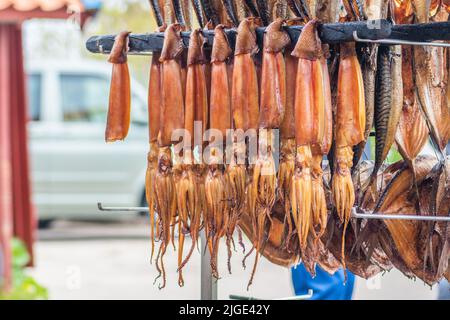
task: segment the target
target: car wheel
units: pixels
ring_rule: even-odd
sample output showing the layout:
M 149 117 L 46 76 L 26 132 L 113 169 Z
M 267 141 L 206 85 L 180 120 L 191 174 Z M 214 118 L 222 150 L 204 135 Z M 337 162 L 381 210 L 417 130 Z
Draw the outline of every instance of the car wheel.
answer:
M 51 226 L 53 222 L 53 220 L 49 219 L 40 219 L 38 222 L 38 228 L 41 229 L 49 229 Z

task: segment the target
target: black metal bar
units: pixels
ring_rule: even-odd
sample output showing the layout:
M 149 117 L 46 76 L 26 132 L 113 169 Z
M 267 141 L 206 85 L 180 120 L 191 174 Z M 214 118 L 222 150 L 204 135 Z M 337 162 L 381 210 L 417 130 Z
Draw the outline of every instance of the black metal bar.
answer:
M 353 32 L 356 31 L 361 38 L 370 39 L 374 40 L 388 38 L 391 34 L 392 24 L 386 20 L 378 20 L 370 24 L 366 21 L 329 24 L 324 24 L 319 27 L 319 33 L 320 37 L 324 43 L 336 43 L 353 41 Z M 129 53 L 142 52 L 149 52 L 160 51 L 163 47 L 164 33 L 149 33 L 147 34 L 131 34 L 129 40 Z M 94 36 L 88 39 L 86 43 L 87 50 L 93 53 L 109 53 L 114 42 L 114 35 L 106 35 L 104 36 Z M 284 27 L 291 39 L 292 43 L 296 43 L 303 27 L 301 26 Z M 231 47 L 234 48 L 236 33 L 236 29 L 227 29 L 226 31 Z M 258 45 L 262 48 L 265 28 L 257 28 L 257 35 Z M 208 40 L 208 46 L 212 45 L 214 34 L 214 30 L 206 30 L 202 32 Z M 182 38 L 186 47 L 188 47 L 190 32 L 182 32 Z
M 392 30 L 391 34 L 389 38 L 392 39 L 420 42 L 425 42 L 441 40 L 444 41 L 450 41 L 450 22 L 449 21 L 445 22 L 435 22 L 423 24 L 405 25 L 396 25 L 392 26 Z

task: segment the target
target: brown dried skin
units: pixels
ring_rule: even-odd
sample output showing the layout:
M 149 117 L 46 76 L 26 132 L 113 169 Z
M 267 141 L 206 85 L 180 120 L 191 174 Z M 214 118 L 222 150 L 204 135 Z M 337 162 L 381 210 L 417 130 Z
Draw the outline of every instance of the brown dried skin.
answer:
M 109 104 L 105 137 L 105 142 L 112 142 L 125 139 L 128 133 L 130 122 L 130 105 L 131 101 L 130 88 L 130 80 L 126 54 L 128 49 L 128 36 L 131 32 L 121 32 L 115 39 L 108 61 L 113 64 L 109 100 Z
M 425 23 L 429 22 L 429 18 L 430 8 L 431 1 L 427 0 L 411 0 L 416 19 L 418 23 Z
M 197 133 L 202 136 L 208 125 L 208 107 L 207 86 L 207 82 L 204 65 L 205 59 L 203 52 L 204 37 L 201 34 L 201 29 L 192 30 L 188 52 L 188 62 L 186 84 L 185 107 L 185 129 L 191 134 L 191 146 L 194 146 L 194 121 L 201 122 L 202 124 L 202 131 Z
M 313 222 L 312 226 L 319 229 L 318 230 L 315 237 L 318 238 L 324 233 L 327 223 L 327 217 L 328 217 L 324 186 L 323 185 L 323 178 L 322 163 L 323 155 L 327 155 L 331 148 L 333 134 L 332 129 L 333 124 L 332 117 L 332 107 L 330 81 L 326 58 L 321 58 L 320 62 L 322 69 L 321 74 L 316 72 L 322 79 L 322 86 L 317 87 L 318 91 L 323 92 L 323 112 L 316 113 L 316 117 L 315 121 L 319 122 L 323 124 L 323 136 L 320 132 L 319 142 L 313 145 L 312 150 L 312 192 L 313 196 L 312 203 L 312 208 Z
M 397 24 L 412 24 L 414 19 L 414 12 L 413 5 L 411 0 L 391 0 L 391 11 L 393 12 L 393 16 Z
M 275 208 L 272 214 L 273 218 L 271 225 L 266 224 L 267 232 L 270 235 L 266 243 L 262 249 L 261 254 L 271 262 L 280 266 L 289 267 L 298 263 L 299 257 L 298 255 L 299 251 L 298 247 L 288 248 L 283 244 L 283 240 L 277 236 L 281 235 L 284 227 L 284 215 L 282 206 L 279 208 Z M 255 229 L 253 228 L 253 224 L 249 215 L 243 214 L 238 224 L 250 241 L 256 238 Z
M 443 48 L 420 47 L 416 46 L 414 49 L 414 74 L 415 84 L 418 91 L 419 101 L 425 116 L 430 132 L 431 137 L 433 141 L 440 150 L 444 150 L 448 141 L 450 130 L 450 114 L 447 95 L 446 96 L 447 85 L 446 81 L 447 75 L 447 63 Z
M 443 0 L 442 3 L 446 11 L 446 12 L 450 14 L 450 0 Z
M 448 241 L 445 229 L 445 222 L 442 226 L 437 225 L 430 244 L 428 242 L 427 236 L 421 233 L 422 227 L 426 225 L 424 222 L 403 220 L 385 220 L 384 222 L 387 227 L 401 258 L 409 269 L 417 276 L 427 283 L 431 285 L 441 279 L 446 268 L 444 264 L 439 270 L 439 262 L 446 264 L 448 263 L 448 247 L 444 244 Z M 409 169 L 399 172 L 387 187 L 382 196 L 381 202 L 378 206 L 377 211 L 387 214 L 401 214 L 414 213 L 416 210 L 415 197 L 411 195 L 410 187 L 414 179 L 413 172 Z M 429 174 L 433 167 L 436 163 L 434 159 L 420 157 L 416 164 L 416 178 L 419 184 L 422 203 L 428 203 L 433 197 L 432 187 L 433 181 L 424 180 Z M 435 258 L 438 257 L 442 260 L 435 260 L 433 267 L 425 263 L 424 258 L 424 249 L 427 245 L 431 245 L 433 249 Z M 446 198 L 438 210 L 438 215 L 448 216 L 449 205 L 447 192 Z
M 420 109 L 419 101 L 413 79 L 413 64 L 412 59 L 413 51 L 412 47 L 403 46 L 402 51 L 402 60 L 403 96 L 403 106 L 398 127 L 396 134 L 396 141 L 398 148 L 404 159 L 408 162 L 414 172 L 414 160 L 427 142 L 429 133 L 427 126 Z
M 355 198 L 354 188 L 350 173 L 353 155 L 352 147 L 364 140 L 365 117 L 364 92 L 362 75 L 360 66 L 356 56 L 354 45 L 353 43 L 341 44 L 341 51 L 338 80 L 338 91 L 336 117 L 335 138 L 336 147 L 335 154 L 335 166 L 332 184 L 333 201 L 340 219 L 344 226 L 344 230 L 342 240 L 342 257 L 343 263 L 345 266 L 344 248 L 345 230 L 350 218 L 351 210 L 354 204 Z
M 184 108 L 182 71 L 180 63 L 177 59 L 182 51 L 182 46 L 180 34 L 181 26 L 178 24 L 171 24 L 166 30 L 164 44 L 161 56 L 162 74 L 162 105 L 160 121 L 160 131 L 158 139 L 159 146 L 170 146 L 172 143 L 172 134 L 174 130 L 184 128 Z
M 247 18 L 240 23 L 237 31 L 238 35 L 237 34 L 234 62 L 232 88 L 232 107 L 234 123 L 234 128 L 247 130 L 251 128 L 255 130 L 258 126 L 259 114 L 258 83 L 255 64 L 252 56 L 259 50 L 256 43 L 256 35 L 255 30 L 257 26 L 255 18 Z
M 260 108 L 260 119 L 259 123 L 260 127 L 270 129 L 279 128 L 284 117 L 286 101 L 286 68 L 283 56 L 282 49 L 289 44 L 290 40 L 286 32 L 282 31 L 282 24 L 285 22 L 281 19 L 278 19 L 267 27 L 264 39 L 264 46 L 261 85 Z
M 232 54 L 231 47 L 230 49 L 224 30 L 224 26 L 220 25 L 215 28 L 215 34 L 211 58 L 211 87 L 210 110 L 210 127 L 221 131 L 223 137 L 226 137 L 227 130 L 231 128 L 231 89 L 227 61 Z

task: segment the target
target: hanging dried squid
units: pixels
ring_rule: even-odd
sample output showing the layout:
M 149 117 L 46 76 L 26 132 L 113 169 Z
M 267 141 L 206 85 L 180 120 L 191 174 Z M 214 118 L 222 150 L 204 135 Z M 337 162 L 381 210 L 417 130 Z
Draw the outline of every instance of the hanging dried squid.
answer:
M 161 242 L 156 261 L 156 266 L 163 278 L 160 288 L 164 287 L 166 283 L 165 270 L 163 260 L 164 255 L 171 239 L 171 227 L 173 224 L 173 218 L 176 214 L 176 193 L 173 172 L 173 160 L 171 148 L 172 144 L 178 141 L 172 141 L 172 134 L 175 130 L 184 128 L 184 108 L 183 89 L 181 69 L 179 58 L 183 50 L 182 40 L 180 34 L 181 28 L 181 24 L 171 24 L 166 28 L 163 48 L 160 59 L 161 63 L 161 97 L 160 130 L 158 138 L 159 151 L 158 160 L 158 168 L 155 178 L 155 198 L 156 208 L 159 216 L 160 232 L 159 238 Z
M 245 135 L 247 134 L 250 139 L 255 137 L 259 119 L 259 111 L 258 82 L 256 66 L 254 60 L 254 55 L 259 51 L 256 41 L 256 28 L 259 24 L 258 18 L 251 17 L 242 20 L 237 30 L 237 35 L 234 56 L 232 83 L 231 101 L 233 120 L 233 124 L 235 132 L 233 139 L 233 156 L 236 160 L 236 165 L 233 164 L 233 170 L 239 170 L 237 178 L 241 179 L 244 173 L 246 154 L 246 146 Z M 251 192 L 251 181 L 253 169 L 252 161 L 254 156 L 250 153 L 251 158 L 247 159 L 250 163 L 245 173 L 246 181 L 246 192 L 247 210 L 246 214 L 250 215 L 254 228 L 256 228 L 255 208 L 256 206 L 256 194 Z
M 228 192 L 224 161 L 225 160 L 224 147 L 226 131 L 231 125 L 231 103 L 229 75 L 229 68 L 227 61 L 232 52 L 228 44 L 223 25 L 220 25 L 215 28 L 215 34 L 211 59 L 211 81 L 210 114 L 209 113 L 211 135 L 209 137 L 211 144 L 207 147 L 208 165 L 208 170 L 205 183 L 206 199 L 206 205 L 205 226 L 207 233 L 208 243 L 211 253 L 211 267 L 213 275 L 217 278 L 219 277 L 217 265 L 218 253 L 221 238 L 227 235 L 229 224 L 230 212 L 228 202 Z
M 106 142 L 112 142 L 125 139 L 128 133 L 130 124 L 131 97 L 130 90 L 130 79 L 127 61 L 128 41 L 129 31 L 123 31 L 116 36 L 108 61 L 113 64 L 109 100 L 109 104 L 105 137 Z
M 249 191 L 251 195 L 250 197 L 255 199 L 254 217 L 256 224 L 256 231 L 257 237 L 255 243 L 256 254 L 255 263 L 249 283 L 251 285 L 256 268 L 259 254 L 263 244 L 266 219 L 271 219 L 270 215 L 275 201 L 277 184 L 275 163 L 273 153 L 275 146 L 275 134 L 274 130 L 279 128 L 284 117 L 284 111 L 286 103 L 286 68 L 282 50 L 290 41 L 288 34 L 282 30 L 284 19 L 277 19 L 266 28 L 264 39 L 264 45 L 261 81 L 260 104 L 258 155 L 253 172 L 252 184 Z
M 225 25 L 219 25 L 215 28 L 215 32 L 211 58 L 211 88 L 210 111 L 210 125 L 211 129 L 220 131 L 222 139 L 215 141 L 222 150 L 228 134 L 228 130 L 232 128 L 231 100 L 231 82 L 233 66 L 232 61 L 232 50 L 229 45 L 227 37 L 224 30 Z M 228 269 L 231 274 L 231 263 L 230 265 L 232 237 L 239 221 L 245 201 L 245 168 L 244 164 L 238 164 L 234 150 L 232 145 L 231 150 L 226 150 L 230 155 L 224 155 L 228 161 L 225 170 L 226 196 L 228 220 L 226 231 L 226 240 L 228 252 Z
M 295 160 L 295 115 L 294 111 L 295 95 L 295 86 L 296 80 L 298 59 L 292 55 L 292 48 L 289 47 L 285 49 L 284 55 L 286 70 L 286 99 L 284 116 L 280 126 L 280 154 L 278 171 L 277 176 L 277 196 L 280 203 L 283 204 L 285 216 L 284 217 L 284 233 L 285 231 L 284 245 L 288 246 L 292 235 L 294 234 L 294 228 L 291 216 L 291 203 L 290 199 L 291 191 L 291 179 L 294 174 Z M 297 20 L 287 21 L 288 25 L 297 24 Z
M 316 144 L 321 146 L 325 132 L 325 101 L 328 96 L 326 88 L 330 85 L 325 81 L 324 69 L 321 58 L 323 54 L 320 40 L 317 31 L 318 20 L 312 20 L 306 24 L 292 53 L 298 60 L 295 97 L 296 150 L 295 173 L 292 179 L 291 195 L 292 211 L 301 249 L 305 249 L 310 231 L 313 227 L 312 204 L 313 198 L 312 171 L 312 147 Z
M 207 124 L 207 97 L 206 80 L 204 70 L 205 57 L 203 51 L 204 39 L 201 33 L 201 29 L 195 29 L 191 33 L 188 51 L 186 87 L 185 98 L 184 123 L 185 135 L 182 153 L 181 176 L 176 182 L 177 198 L 177 205 L 179 224 L 179 244 L 178 259 L 179 285 L 183 285 L 182 269 L 188 261 L 192 254 L 196 246 L 201 222 L 202 206 L 203 200 L 202 195 L 201 184 L 198 183 L 196 165 L 194 162 L 194 134 L 203 134 L 203 132 L 195 133 L 195 121 L 203 127 Z M 185 259 L 183 261 L 183 248 L 185 233 L 189 233 L 192 241 L 191 247 Z
M 352 147 L 364 140 L 365 118 L 364 92 L 362 74 L 360 66 L 356 55 L 354 43 L 345 43 L 340 45 L 340 58 L 338 78 L 337 108 L 335 116 L 335 166 L 332 181 L 332 186 L 333 200 L 336 210 L 341 222 L 344 226 L 342 238 L 341 259 L 345 270 L 345 257 L 344 253 L 345 243 L 345 231 L 349 221 L 351 213 L 355 200 L 355 193 L 350 171 L 352 164 L 353 154 Z

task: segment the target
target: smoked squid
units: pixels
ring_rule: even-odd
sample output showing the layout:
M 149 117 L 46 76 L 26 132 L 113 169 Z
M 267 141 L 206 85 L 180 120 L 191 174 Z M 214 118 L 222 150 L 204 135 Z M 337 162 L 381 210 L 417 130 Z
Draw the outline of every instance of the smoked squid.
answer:
M 162 100 L 161 93 L 161 74 L 160 53 L 155 51 L 152 56 L 152 60 L 150 70 L 149 90 L 148 99 L 149 135 L 149 139 L 150 149 L 148 153 L 147 160 L 146 181 L 145 186 L 146 194 L 146 198 L 149 208 L 151 235 L 151 241 L 152 245 L 151 252 L 151 260 L 152 262 L 154 253 L 155 225 L 155 196 L 154 192 L 156 171 L 157 171 L 159 147 L 157 142 L 160 124 L 160 112 Z M 165 28 L 165 24 L 158 29 L 158 32 L 163 32 Z
M 201 222 L 202 207 L 203 199 L 201 198 L 202 192 L 197 189 L 202 184 L 197 184 L 196 173 L 194 161 L 194 148 L 195 122 L 206 127 L 207 107 L 207 98 L 206 79 L 204 71 L 205 58 L 203 52 L 204 39 L 201 33 L 201 28 L 191 31 L 188 51 L 187 66 L 186 91 L 185 97 L 184 124 L 185 133 L 184 144 L 182 152 L 181 177 L 176 183 L 177 197 L 177 204 L 179 224 L 179 240 L 178 259 L 179 285 L 183 285 L 182 269 L 191 256 L 196 246 Z M 192 242 L 191 247 L 185 259 L 183 261 L 183 245 L 185 233 L 190 233 Z
M 128 38 L 130 32 L 126 31 L 123 31 L 116 36 L 108 61 L 113 64 L 109 100 L 109 104 L 105 137 L 106 142 L 112 142 L 125 139 L 128 133 L 130 124 L 130 111 L 131 107 L 130 80 L 129 71 L 127 62 Z
M 245 137 L 247 136 L 249 140 L 254 141 L 259 119 L 259 93 L 257 73 L 254 56 L 259 51 L 256 41 L 256 28 L 260 23 L 258 18 L 250 17 L 241 21 L 237 31 L 237 35 L 234 56 L 231 101 L 233 120 L 233 125 L 235 132 L 233 139 L 234 147 L 234 156 L 237 161 L 238 168 L 242 168 L 246 164 L 245 160 L 247 151 Z M 250 149 L 247 158 L 248 165 L 246 169 L 246 204 L 247 210 L 246 214 L 250 215 L 253 226 L 256 230 L 256 194 L 252 186 L 253 170 L 255 155 Z M 249 257 L 253 249 L 245 255 Z M 256 243 L 255 241 L 252 248 L 256 248 Z
M 172 135 L 173 131 L 184 128 L 184 109 L 183 88 L 180 64 L 178 60 L 183 50 L 183 46 L 180 34 L 181 28 L 181 24 L 171 24 L 166 28 L 163 48 L 160 59 L 161 63 L 161 98 L 160 129 L 158 137 L 159 152 L 158 159 L 158 168 L 155 178 L 155 197 L 156 209 L 159 215 L 160 231 L 159 237 L 161 242 L 156 261 L 156 266 L 163 278 L 160 288 L 164 287 L 166 283 L 165 270 L 163 260 L 166 250 L 171 238 L 171 228 L 177 208 L 175 184 L 173 174 L 173 160 L 171 146 L 178 141 L 172 141 Z
M 365 118 L 365 103 L 363 83 L 361 68 L 357 58 L 354 43 L 345 43 L 340 45 L 340 60 L 338 78 L 337 108 L 335 116 L 335 164 L 334 173 L 332 179 L 332 187 L 333 201 L 340 220 L 343 224 L 343 228 L 341 252 L 341 260 L 345 270 L 345 256 L 344 252 L 345 244 L 345 233 L 350 217 L 352 208 L 355 201 L 355 192 L 350 172 L 352 164 L 353 153 L 352 148 L 359 143 L 364 140 Z
M 305 249 L 310 231 L 313 227 L 312 204 L 313 200 L 312 169 L 312 146 L 318 144 L 320 150 L 325 134 L 325 101 L 329 96 L 326 89 L 329 85 L 324 78 L 324 68 L 321 59 L 323 55 L 321 42 L 318 36 L 317 30 L 318 20 L 312 20 L 306 24 L 294 49 L 292 55 L 298 58 L 295 98 L 296 152 L 295 167 L 295 173 L 292 179 L 291 195 L 292 215 L 296 227 L 301 250 Z
M 250 192 L 256 200 L 255 216 L 257 237 L 256 242 L 256 255 L 254 267 L 249 285 L 251 285 L 256 268 L 260 249 L 263 245 L 265 227 L 266 219 L 271 219 L 270 215 L 275 201 L 277 184 L 275 164 L 273 153 L 275 146 L 275 134 L 273 129 L 278 129 L 284 117 L 284 111 L 286 103 L 286 68 L 282 50 L 286 46 L 290 43 L 290 39 L 287 33 L 281 29 L 285 20 L 278 18 L 265 29 L 261 83 L 260 102 L 259 135 L 259 143 L 258 158 L 254 166 L 252 184 Z
M 224 29 L 225 25 L 218 25 L 215 29 L 215 33 L 211 57 L 211 88 L 210 111 L 210 128 L 220 131 L 222 140 L 216 142 L 222 150 L 228 137 L 229 131 L 232 127 L 231 98 L 232 56 L 232 52 L 226 35 Z M 225 171 L 226 196 L 228 220 L 226 231 L 226 240 L 228 252 L 228 270 L 231 274 L 231 247 L 234 232 L 239 222 L 240 217 L 245 201 L 245 168 L 244 164 L 238 164 L 232 144 L 230 150 L 223 150 L 229 154 L 225 154 L 223 159 L 227 159 Z

